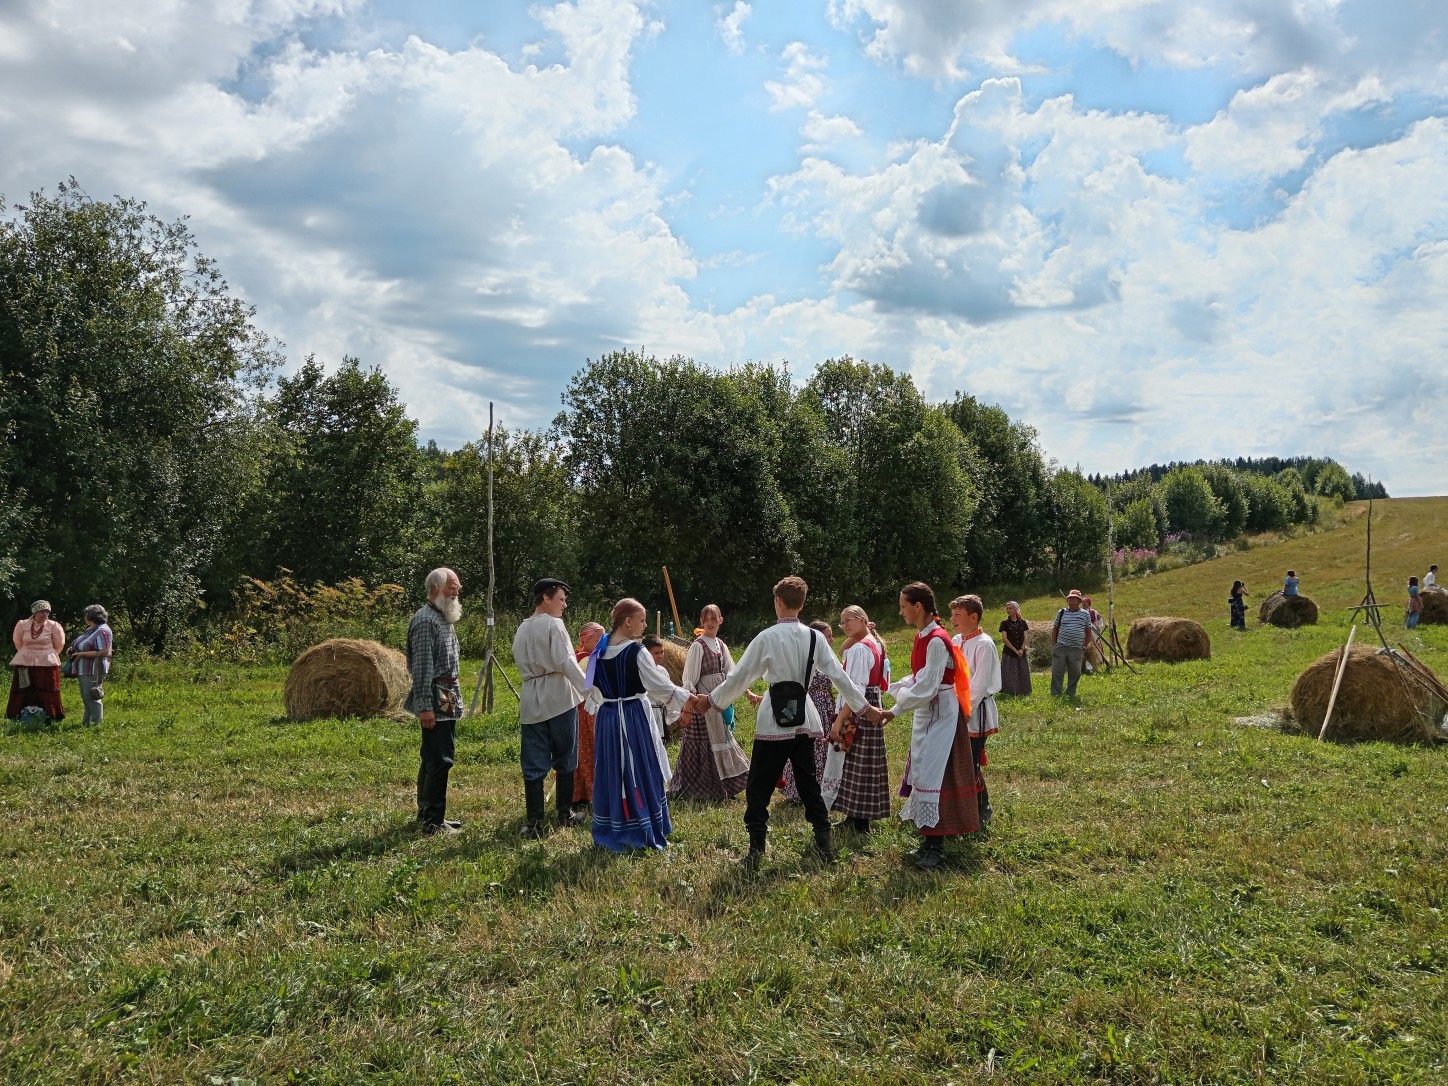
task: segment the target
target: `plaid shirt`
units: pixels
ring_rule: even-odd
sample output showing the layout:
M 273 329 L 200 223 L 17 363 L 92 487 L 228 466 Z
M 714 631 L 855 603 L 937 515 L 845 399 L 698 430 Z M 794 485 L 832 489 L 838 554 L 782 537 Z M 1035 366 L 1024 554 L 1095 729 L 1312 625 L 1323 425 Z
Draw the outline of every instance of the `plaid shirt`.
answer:
M 450 713 L 438 712 L 437 719 L 454 720 L 461 716 L 460 661 L 459 646 L 455 630 L 432 604 L 428 602 L 415 613 L 410 623 L 407 636 L 406 652 L 412 685 L 404 704 L 406 710 L 415 714 L 436 710 L 436 688 L 449 689 L 457 694 L 458 709 Z

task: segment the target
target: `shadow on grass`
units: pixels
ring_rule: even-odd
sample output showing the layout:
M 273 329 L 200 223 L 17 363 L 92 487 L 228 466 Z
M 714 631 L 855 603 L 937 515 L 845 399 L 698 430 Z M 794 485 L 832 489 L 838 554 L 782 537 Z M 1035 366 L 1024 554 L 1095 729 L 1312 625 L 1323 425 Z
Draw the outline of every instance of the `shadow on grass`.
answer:
M 342 840 L 315 846 L 280 855 L 273 862 L 272 866 L 279 874 L 290 874 L 320 868 L 342 859 L 354 860 L 372 858 L 416 840 L 419 835 L 414 821 L 406 820 L 369 833 L 359 833 Z

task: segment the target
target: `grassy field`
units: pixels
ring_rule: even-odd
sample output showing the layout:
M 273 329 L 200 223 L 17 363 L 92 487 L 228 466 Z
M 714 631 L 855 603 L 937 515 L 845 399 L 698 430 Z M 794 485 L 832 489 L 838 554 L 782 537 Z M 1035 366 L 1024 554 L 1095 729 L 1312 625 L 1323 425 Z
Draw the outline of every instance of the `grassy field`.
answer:
M 0 747 L 0 1080 L 13 1083 L 158 1082 L 921 1083 L 1014 1082 L 1441 1082 L 1448 1078 L 1448 760 L 1448 749 L 1326 745 L 1233 720 L 1281 707 L 1301 667 L 1345 640 L 1347 611 L 1362 597 L 1362 517 L 1344 527 L 1117 586 L 1122 631 L 1135 614 L 1178 614 L 1206 621 L 1214 659 L 1083 679 L 1077 705 L 1051 700 L 1040 675 L 1031 698 L 1006 702 L 988 773 L 997 814 L 990 836 L 952 845 L 944 873 L 918 874 L 903 855 L 915 842 L 901 823 L 841 844 L 841 862 L 829 868 L 805 857 L 810 832 L 795 810 L 777 808 L 769 859 L 755 876 L 740 871 L 742 805 L 676 808 L 674 845 L 664 855 L 600 856 L 584 831 L 560 831 L 539 844 L 519 840 L 521 797 L 513 706 L 462 726 L 451 808 L 469 824 L 456 838 L 417 838 L 410 827 L 416 732 L 383 720 L 290 724 L 280 719 L 282 670 L 207 673 L 136 664 L 110 683 L 105 726 L 4 734 Z M 1397 639 L 1448 673 L 1448 629 L 1401 630 L 1401 585 L 1440 556 L 1448 499 L 1377 502 L 1374 576 Z M 1292 565 L 1324 610 L 1323 625 L 1299 631 L 1227 630 L 1226 590 L 1240 576 L 1259 600 Z M 902 769 L 908 733 L 892 732 L 891 774 Z M 1053 601 L 1026 600 L 1027 617 L 1048 618 Z M 891 652 L 900 668 L 907 638 L 895 633 Z

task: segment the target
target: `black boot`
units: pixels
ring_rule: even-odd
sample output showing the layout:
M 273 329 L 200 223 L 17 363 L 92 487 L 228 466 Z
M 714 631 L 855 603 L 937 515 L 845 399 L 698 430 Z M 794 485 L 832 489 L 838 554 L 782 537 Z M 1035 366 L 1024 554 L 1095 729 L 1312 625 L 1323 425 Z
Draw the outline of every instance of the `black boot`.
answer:
M 982 783 L 978 793 L 978 812 L 982 829 L 989 828 L 993 815 L 993 810 L 989 798 L 988 791 Z
M 545 780 L 525 780 L 526 822 L 521 834 L 525 837 L 536 839 L 543 837 L 545 813 Z
M 747 853 L 741 860 L 741 864 L 750 869 L 756 868 L 762 861 L 766 851 L 766 831 L 750 829 L 749 834 L 749 847 Z
M 827 863 L 834 863 L 836 858 L 832 845 L 831 834 L 827 825 L 823 830 L 816 829 L 814 839 L 814 850 L 818 858 Z
M 863 818 L 850 818 L 850 824 L 855 832 L 861 835 L 867 835 L 870 831 L 870 820 Z
M 938 868 L 944 863 L 944 845 L 943 838 L 939 836 L 929 836 L 924 838 L 923 842 L 919 850 L 916 867 L 922 870 L 933 870 Z
M 582 826 L 587 818 L 581 811 L 575 812 L 572 807 L 572 797 L 574 793 L 575 772 L 558 772 L 557 777 L 556 806 L 559 825 L 563 827 Z

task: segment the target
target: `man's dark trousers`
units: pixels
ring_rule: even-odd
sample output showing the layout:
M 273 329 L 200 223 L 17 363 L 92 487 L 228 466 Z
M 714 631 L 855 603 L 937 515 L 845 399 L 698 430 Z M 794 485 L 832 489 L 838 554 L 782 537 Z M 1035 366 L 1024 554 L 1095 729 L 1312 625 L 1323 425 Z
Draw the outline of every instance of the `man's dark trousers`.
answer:
M 749 773 L 746 786 L 746 809 L 744 821 L 750 835 L 751 847 L 763 845 L 769 818 L 769 805 L 785 763 L 792 764 L 796 786 L 804 806 L 807 819 L 815 829 L 817 837 L 823 835 L 827 840 L 830 829 L 828 810 L 822 798 L 815 765 L 815 736 L 803 735 L 792 739 L 772 740 L 755 739 L 752 749 Z
M 432 729 L 421 728 L 421 748 L 417 790 L 418 822 L 424 825 L 441 825 L 445 819 L 448 777 L 455 758 L 455 721 L 438 719 Z

